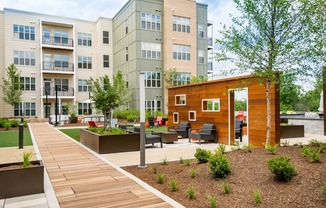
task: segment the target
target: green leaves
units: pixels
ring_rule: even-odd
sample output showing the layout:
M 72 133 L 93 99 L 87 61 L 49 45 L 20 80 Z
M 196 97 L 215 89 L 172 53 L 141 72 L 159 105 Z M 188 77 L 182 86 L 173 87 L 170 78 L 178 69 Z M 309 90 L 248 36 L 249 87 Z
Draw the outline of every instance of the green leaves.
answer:
M 12 64 L 8 66 L 6 70 L 6 79 L 3 77 L 2 79 L 3 83 L 1 86 L 4 95 L 2 98 L 3 101 L 8 104 L 12 106 L 16 103 L 21 103 L 22 87 L 20 84 L 20 71 L 16 68 L 14 64 Z

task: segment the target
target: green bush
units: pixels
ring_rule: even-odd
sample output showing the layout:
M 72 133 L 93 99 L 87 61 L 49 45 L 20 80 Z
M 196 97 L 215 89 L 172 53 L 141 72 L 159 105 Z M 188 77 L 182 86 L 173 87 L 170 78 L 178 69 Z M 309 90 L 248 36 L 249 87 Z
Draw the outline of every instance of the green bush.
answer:
M 276 151 L 279 146 L 279 144 L 276 144 L 273 146 L 267 144 L 266 146 L 265 144 L 265 149 L 269 151 L 270 153 L 275 154 Z
M 209 204 L 210 204 L 212 208 L 216 208 L 217 206 L 217 198 L 213 196 L 209 195 L 208 198 Z
M 193 186 L 189 188 L 188 188 L 186 192 L 187 192 L 187 195 L 189 199 L 195 199 L 196 191 L 194 187 Z
M 215 153 L 218 154 L 218 153 L 223 154 L 225 153 L 226 149 L 226 145 L 221 144 L 220 143 L 216 149 L 215 148 Z
M 3 125 L 6 130 L 8 130 L 11 126 L 11 121 L 7 120 Z
M 128 115 L 126 119 L 130 122 L 132 122 L 138 119 L 139 119 L 140 116 L 136 115 Z
M 262 202 L 262 198 L 261 193 L 259 190 L 253 190 L 253 196 L 256 204 L 260 204 Z
M 301 154 L 303 157 L 307 157 L 308 161 L 313 163 L 318 162 L 322 161 L 321 160 L 321 154 L 320 154 L 323 150 L 323 148 L 319 147 L 317 151 L 313 148 L 311 148 L 303 147 Z
M 209 160 L 209 165 L 213 175 L 213 177 L 218 178 L 226 178 L 227 176 L 231 171 L 231 165 L 226 155 L 220 154 L 216 154 L 212 156 L 211 156 Z
M 152 172 L 155 174 L 157 174 L 158 166 L 156 164 L 152 166 Z
M 231 193 L 231 189 L 230 185 L 226 182 L 222 182 L 222 186 L 225 194 L 230 194 Z
M 171 192 L 175 192 L 177 189 L 177 183 L 176 179 L 172 179 L 171 182 Z
M 11 127 L 18 127 L 20 122 L 17 120 L 11 120 Z
M 0 126 L 1 128 L 6 127 L 4 125 L 6 121 L 9 121 L 5 118 L 0 118 Z
M 281 181 L 288 181 L 296 174 L 296 170 L 294 165 L 290 163 L 291 159 L 291 158 L 279 156 L 273 158 L 269 158 L 267 161 L 268 168 L 274 175 L 275 173 L 276 178 Z
M 158 184 L 163 184 L 164 180 L 164 177 L 166 177 L 162 174 L 158 174 L 157 176 L 157 180 Z
M 199 163 L 205 163 L 209 161 L 209 159 L 211 156 L 212 155 L 210 150 L 200 149 L 202 148 L 197 148 L 196 151 L 195 155 L 194 155 L 196 159 L 197 159 Z

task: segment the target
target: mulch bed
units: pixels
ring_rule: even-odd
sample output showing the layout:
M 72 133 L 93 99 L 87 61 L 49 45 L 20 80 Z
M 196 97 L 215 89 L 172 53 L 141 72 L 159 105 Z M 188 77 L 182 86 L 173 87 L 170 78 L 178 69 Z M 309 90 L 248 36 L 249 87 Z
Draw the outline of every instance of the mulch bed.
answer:
M 210 207 L 208 200 L 209 195 L 217 197 L 217 207 L 228 207 L 232 208 L 237 207 L 278 207 L 282 208 L 307 207 L 326 207 L 326 195 L 323 195 L 321 187 L 326 181 L 326 153 L 322 154 L 322 163 L 309 163 L 307 158 L 301 156 L 301 147 L 291 147 L 280 147 L 276 152 L 277 155 L 286 156 L 292 158 L 291 162 L 296 166 L 297 174 L 288 182 L 280 182 L 275 180 L 274 176 L 268 169 L 266 162 L 267 159 L 276 156 L 263 149 L 253 149 L 249 152 L 238 150 L 226 153 L 226 154 L 232 165 L 231 172 L 226 179 L 217 179 L 213 178 L 207 163 L 202 164 L 198 164 L 196 160 L 192 160 L 189 167 L 178 162 L 171 162 L 166 165 L 158 164 L 158 173 L 165 175 L 164 184 L 158 184 L 156 175 L 152 173 L 152 167 L 154 164 L 148 165 L 147 169 L 138 168 L 135 166 L 125 167 L 124 169 L 165 194 L 187 207 Z M 186 190 L 192 186 L 196 189 L 196 199 L 187 199 Z M 253 195 L 253 190 L 259 190 L 262 197 L 262 204 L 256 204 Z M 233 193 L 225 194 L 221 185 L 223 181 L 228 183 L 231 187 Z M 175 192 L 171 192 L 170 183 L 172 179 L 176 179 L 178 184 L 178 190 Z M 197 174 L 195 178 L 190 177 L 190 171 L 193 169 L 197 170 Z

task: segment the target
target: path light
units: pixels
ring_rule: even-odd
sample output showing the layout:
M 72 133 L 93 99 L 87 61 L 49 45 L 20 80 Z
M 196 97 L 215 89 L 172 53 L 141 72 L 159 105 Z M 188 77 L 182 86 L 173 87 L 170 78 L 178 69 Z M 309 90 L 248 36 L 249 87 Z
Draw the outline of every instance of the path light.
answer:
M 139 79 L 139 83 L 140 101 L 140 165 L 137 167 L 141 168 L 145 168 L 147 167 L 145 163 L 145 84 L 144 86 L 145 80 L 145 75 L 144 73 L 140 73 Z

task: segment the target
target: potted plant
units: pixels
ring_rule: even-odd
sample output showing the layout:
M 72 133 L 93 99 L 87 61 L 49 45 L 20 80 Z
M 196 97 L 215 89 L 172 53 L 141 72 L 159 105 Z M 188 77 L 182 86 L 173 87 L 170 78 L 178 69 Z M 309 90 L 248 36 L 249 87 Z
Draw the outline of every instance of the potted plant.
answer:
M 69 121 L 71 123 L 77 123 L 78 120 L 76 110 L 76 105 L 72 105 L 70 116 Z
M 41 160 L 31 161 L 30 160 L 33 154 L 34 153 L 28 152 L 23 154 L 23 162 L 0 164 L 0 199 L 15 197 L 40 193 L 44 193 L 44 168 L 43 164 Z

